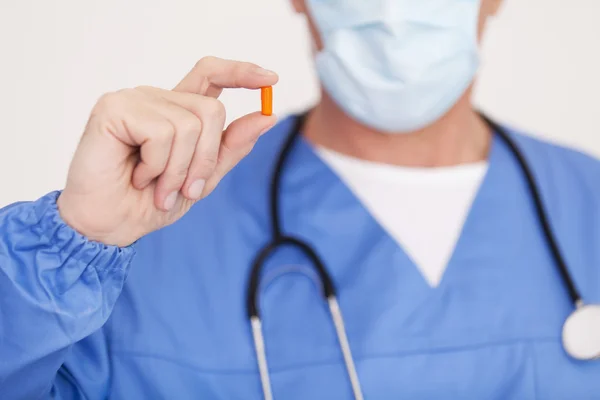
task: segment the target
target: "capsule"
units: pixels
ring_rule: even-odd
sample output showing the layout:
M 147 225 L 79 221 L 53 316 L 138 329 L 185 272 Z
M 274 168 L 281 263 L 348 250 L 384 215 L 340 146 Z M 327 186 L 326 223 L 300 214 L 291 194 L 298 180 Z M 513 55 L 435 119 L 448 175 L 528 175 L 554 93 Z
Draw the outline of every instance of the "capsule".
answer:
M 272 86 L 270 86 L 261 88 L 261 103 L 262 107 L 261 111 L 263 115 L 267 116 L 271 116 L 273 112 L 273 90 Z

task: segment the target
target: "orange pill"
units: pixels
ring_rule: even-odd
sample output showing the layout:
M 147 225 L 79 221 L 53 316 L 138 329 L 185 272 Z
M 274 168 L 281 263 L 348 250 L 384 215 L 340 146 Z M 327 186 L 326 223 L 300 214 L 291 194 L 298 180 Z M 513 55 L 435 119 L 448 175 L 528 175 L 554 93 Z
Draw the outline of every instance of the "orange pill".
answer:
M 273 112 L 273 90 L 272 86 L 268 86 L 270 87 L 265 87 L 261 88 L 261 102 L 262 108 L 261 113 L 266 116 L 271 116 Z

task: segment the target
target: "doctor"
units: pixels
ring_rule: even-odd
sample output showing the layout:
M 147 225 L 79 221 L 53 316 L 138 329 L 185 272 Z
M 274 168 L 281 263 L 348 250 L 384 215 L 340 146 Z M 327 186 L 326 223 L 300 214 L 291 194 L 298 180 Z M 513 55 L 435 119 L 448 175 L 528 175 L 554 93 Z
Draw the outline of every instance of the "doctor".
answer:
M 600 362 L 579 360 L 567 353 L 562 336 L 563 325 L 577 302 L 600 303 L 600 163 L 585 155 L 490 125 L 470 105 L 471 86 L 478 67 L 477 42 L 487 19 L 497 11 L 500 0 L 293 0 L 295 8 L 307 16 L 316 47 L 316 64 L 323 87 L 322 100 L 305 116 L 287 117 L 274 127 L 275 118 L 250 113 L 224 129 L 225 109 L 218 99 L 223 88 L 259 88 L 277 83 L 277 75 L 252 64 L 204 57 L 173 91 L 144 86 L 104 95 L 93 110 L 73 160 L 65 188 L 34 201 L 15 204 L 0 211 L 0 399 L 353 399 L 588 399 L 600 397 Z M 568 271 L 567 281 L 545 234 L 537 195 Z M 536 181 L 536 193 L 501 131 L 513 139 Z M 569 281 L 582 299 L 571 297 Z

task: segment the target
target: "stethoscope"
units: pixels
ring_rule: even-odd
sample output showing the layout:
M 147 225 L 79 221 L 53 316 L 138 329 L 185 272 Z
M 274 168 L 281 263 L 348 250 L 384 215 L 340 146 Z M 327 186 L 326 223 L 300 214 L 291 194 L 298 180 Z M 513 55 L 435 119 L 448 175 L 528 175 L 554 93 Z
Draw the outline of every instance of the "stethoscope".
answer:
M 304 123 L 306 114 L 297 117 L 296 121 L 282 147 L 274 169 L 270 185 L 270 212 L 272 235 L 270 242 L 259 252 L 253 262 L 247 291 L 247 311 L 251 326 L 263 392 L 265 400 L 273 400 L 272 391 L 258 302 L 259 284 L 263 267 L 270 256 L 278 249 L 284 247 L 294 247 L 302 251 L 310 260 L 317 273 L 322 285 L 322 292 L 327 302 L 355 399 L 362 400 L 363 396 L 351 349 L 348 340 L 343 318 L 337 299 L 335 286 L 321 259 L 310 245 L 304 241 L 283 233 L 281 221 L 279 196 L 282 176 L 287 161 Z M 585 304 L 575 285 L 551 228 L 548 215 L 544 208 L 541 196 L 532 172 L 522 152 L 505 130 L 486 116 L 481 116 L 489 126 L 506 144 L 516 159 L 525 177 L 545 239 L 573 305 L 574 309 L 563 325 L 562 336 L 563 346 L 568 355 L 577 360 L 591 360 L 600 358 L 600 305 L 592 304 Z

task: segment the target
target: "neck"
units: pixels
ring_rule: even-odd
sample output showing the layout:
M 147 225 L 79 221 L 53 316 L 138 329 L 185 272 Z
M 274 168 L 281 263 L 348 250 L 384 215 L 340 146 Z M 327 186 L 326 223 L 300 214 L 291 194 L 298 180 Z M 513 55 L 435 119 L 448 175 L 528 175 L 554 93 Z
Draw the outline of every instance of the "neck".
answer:
M 320 102 L 310 114 L 304 128 L 304 135 L 308 141 L 317 146 L 324 147 L 349 156 L 374 162 L 411 167 L 439 167 L 478 162 L 487 159 L 491 140 L 491 131 L 470 105 L 470 89 L 447 114 L 431 125 L 417 131 L 399 134 L 388 134 L 376 131 L 357 122 L 346 115 L 324 91 Z

